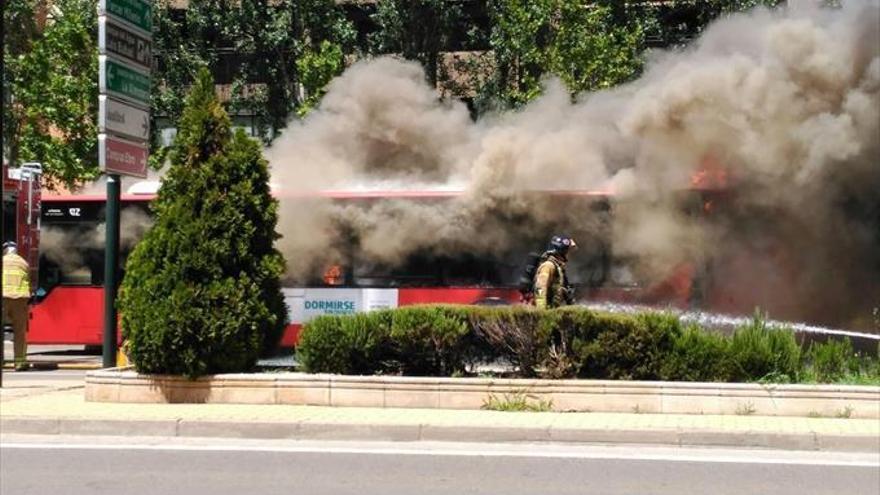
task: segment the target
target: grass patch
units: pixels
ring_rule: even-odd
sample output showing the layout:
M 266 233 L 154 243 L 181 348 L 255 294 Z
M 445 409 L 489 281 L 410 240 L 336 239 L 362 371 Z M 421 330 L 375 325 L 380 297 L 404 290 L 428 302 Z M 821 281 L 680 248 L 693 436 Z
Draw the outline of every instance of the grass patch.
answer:
M 735 411 L 735 415 L 746 416 L 753 415 L 756 411 L 754 404 L 750 402 L 746 403 L 742 403 L 738 405 Z
M 500 395 L 490 394 L 483 402 L 482 409 L 486 410 L 516 412 L 549 412 L 553 410 L 553 404 L 552 400 L 541 400 L 536 395 L 531 394 L 524 390 L 518 390 L 510 393 Z

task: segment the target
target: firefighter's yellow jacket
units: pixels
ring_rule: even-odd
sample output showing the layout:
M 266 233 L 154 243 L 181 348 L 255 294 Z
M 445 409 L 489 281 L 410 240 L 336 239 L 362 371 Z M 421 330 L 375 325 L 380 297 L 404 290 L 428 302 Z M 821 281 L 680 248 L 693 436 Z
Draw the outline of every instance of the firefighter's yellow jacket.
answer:
M 535 306 L 542 309 L 558 307 L 567 303 L 566 287 L 565 262 L 552 255 L 548 255 L 545 260 L 540 263 L 536 271 L 534 284 Z
M 30 297 L 29 271 L 29 267 L 26 261 L 20 255 L 13 253 L 3 255 L 3 276 L 2 297 L 16 299 Z

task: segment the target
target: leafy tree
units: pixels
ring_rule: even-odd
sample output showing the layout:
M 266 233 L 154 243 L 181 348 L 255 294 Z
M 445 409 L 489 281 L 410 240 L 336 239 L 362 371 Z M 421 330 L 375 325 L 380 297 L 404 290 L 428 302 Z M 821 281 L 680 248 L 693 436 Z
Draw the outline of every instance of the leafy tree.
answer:
M 296 62 L 305 96 L 297 110 L 298 115 L 303 116 L 315 107 L 326 92 L 326 85 L 344 70 L 344 56 L 341 45 L 325 40 L 317 48 L 307 47 Z
M 376 11 L 372 16 L 379 29 L 370 36 L 371 51 L 382 54 L 397 53 L 405 58 L 419 61 L 424 67 L 429 80 L 433 85 L 445 76 L 441 72 L 441 54 L 451 45 L 456 26 L 462 23 L 464 16 L 461 8 L 457 3 L 446 0 L 378 0 Z
M 199 0 L 189 2 L 186 10 L 176 9 L 173 0 L 157 0 L 153 6 L 153 51 L 155 71 L 151 74 L 151 118 L 151 165 L 157 168 L 165 162 L 170 148 L 161 148 L 157 134 L 159 130 L 154 118 L 161 116 L 175 122 L 179 119 L 183 109 L 184 96 L 200 68 L 216 65 L 216 46 L 219 42 L 222 10 L 225 6 L 223 2 Z
M 490 43 L 495 59 L 495 75 L 484 89 L 484 96 L 515 106 L 529 101 L 541 93 L 541 79 L 547 75 L 559 77 L 573 93 L 610 87 L 627 80 L 637 73 L 641 65 L 640 53 L 643 45 L 643 31 L 640 23 L 616 24 L 611 8 L 600 5 L 589 5 L 577 0 L 491 0 L 489 6 L 492 27 Z
M 4 115 L 4 139 L 10 163 L 16 164 L 29 161 L 42 162 L 46 178 L 71 186 L 97 176 L 97 136 L 96 132 L 98 66 L 97 61 L 97 15 L 93 0 L 55 0 L 48 10 L 45 2 L 37 0 L 10 0 L 5 13 L 6 31 L 12 35 L 4 47 L 7 63 L 4 83 L 11 103 Z
M 319 99 L 327 82 L 344 69 L 343 51 L 352 47 L 356 33 L 339 6 L 331 0 L 253 0 L 242 2 L 238 22 L 229 24 L 228 36 L 235 41 L 235 51 L 248 55 L 235 80 L 235 88 L 243 88 L 248 82 L 259 81 L 265 84 L 259 90 L 248 92 L 234 91 L 234 105 L 254 111 L 259 132 L 266 142 L 271 142 L 285 126 L 292 111 L 298 108 L 302 114 Z
M 229 85 L 231 89 L 229 107 L 233 111 L 252 115 L 256 134 L 266 143 L 271 142 L 285 126 L 292 112 L 299 107 L 313 105 L 326 83 L 344 68 L 342 53 L 352 49 L 356 33 L 341 8 L 332 0 L 190 0 L 187 9 L 181 10 L 170 0 L 160 0 L 155 9 L 155 49 L 159 70 L 154 79 L 154 114 L 168 117 L 171 122 L 177 122 L 183 107 L 183 97 L 200 67 L 208 67 L 217 75 L 219 83 Z
M 10 74 L 9 67 L 4 64 L 8 61 L 17 60 L 30 50 L 31 45 L 40 33 L 37 20 L 45 18 L 40 13 L 40 0 L 11 0 L 1 4 L 3 31 L 3 66 L 1 83 L 3 91 L 2 111 L 3 147 L 0 151 L 4 160 L 12 153 L 17 153 L 17 145 L 10 146 L 10 142 L 15 141 L 17 125 L 17 119 L 12 112 L 8 111 L 10 102 L 11 80 L 15 74 L 14 69 Z M 12 161 L 17 162 L 12 155 Z
M 632 4 L 610 0 L 602 0 L 602 3 L 612 8 L 617 16 L 627 16 L 640 18 L 646 30 L 646 37 L 658 46 L 676 46 L 685 44 L 695 38 L 713 21 L 721 17 L 748 10 L 761 6 L 773 8 L 785 4 L 787 0 L 680 0 L 671 3 L 643 2 Z
M 209 71 L 201 70 L 187 99 L 170 157 L 171 164 L 155 202 L 156 223 L 129 257 L 119 299 L 123 334 L 128 343 L 133 364 L 142 372 L 179 374 L 194 377 L 210 373 L 243 371 L 252 367 L 261 352 L 275 347 L 286 324 L 286 309 L 278 281 L 285 262 L 272 245 L 276 239 L 277 203 L 269 194 L 267 165 L 257 143 L 240 131 L 232 133 L 230 119 L 218 101 Z

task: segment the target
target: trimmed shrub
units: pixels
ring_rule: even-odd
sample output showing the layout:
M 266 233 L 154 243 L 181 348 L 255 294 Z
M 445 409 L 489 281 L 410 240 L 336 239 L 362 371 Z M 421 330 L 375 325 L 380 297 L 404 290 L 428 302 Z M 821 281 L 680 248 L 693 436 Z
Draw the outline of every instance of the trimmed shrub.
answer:
M 543 312 L 527 306 L 512 306 L 514 307 L 480 308 L 475 308 L 470 319 L 472 327 L 478 339 L 494 350 L 494 357 L 503 359 L 513 364 L 517 368 L 520 375 L 524 377 L 534 377 L 538 375 L 537 368 L 541 360 L 540 354 L 546 343 L 538 334 L 538 325 Z
M 674 340 L 681 331 L 678 319 L 670 315 L 659 313 L 647 313 L 634 316 L 606 314 L 599 313 L 591 324 L 595 327 L 587 329 L 586 339 L 580 336 L 575 337 L 574 349 L 579 368 L 578 376 L 588 378 L 600 378 L 630 380 L 656 380 L 661 378 L 661 370 L 664 358 L 673 348 Z M 588 339 L 593 332 L 597 332 L 595 339 Z
M 260 354 L 275 347 L 286 325 L 287 311 L 278 281 L 285 263 L 273 245 L 276 239 L 277 203 L 269 193 L 267 166 L 258 144 L 239 131 L 233 134 L 228 116 L 217 99 L 209 71 L 201 70 L 186 103 L 170 158 L 171 165 L 153 204 L 157 220 L 129 257 L 119 299 L 122 331 L 133 363 L 139 372 L 176 374 L 192 377 L 213 373 L 245 371 L 253 367 Z
M 401 366 L 401 372 L 406 375 L 446 376 L 464 372 L 468 345 L 467 337 L 470 332 L 467 313 L 450 306 L 413 306 L 401 308 L 392 312 L 390 337 L 394 344 L 395 355 Z
M 751 323 L 741 326 L 735 331 L 731 341 L 730 352 L 732 363 L 733 374 L 731 378 L 735 381 L 754 381 L 764 379 L 772 379 L 778 381 L 796 381 L 800 370 L 801 349 L 790 330 L 768 327 L 762 317 L 756 314 Z
M 524 306 L 486 307 L 436 305 L 410 307 L 353 315 L 320 317 L 305 325 L 298 350 L 299 360 L 307 371 L 356 374 L 387 373 L 411 375 L 452 376 L 467 373 L 469 363 L 490 362 L 512 366 L 515 376 L 559 378 L 576 377 L 607 379 L 699 381 L 791 381 L 809 379 L 811 371 L 821 383 L 840 380 L 862 383 L 880 383 L 880 360 L 856 356 L 848 342 L 832 342 L 814 345 L 804 358 L 791 330 L 768 327 L 759 315 L 749 324 L 737 329 L 732 337 L 705 331 L 693 325 L 684 328 L 676 317 L 663 313 L 628 315 L 600 313 L 577 307 L 542 310 Z
M 302 331 L 296 356 L 306 371 L 314 373 L 367 374 L 383 373 L 396 368 L 391 335 L 392 311 L 379 311 L 343 316 L 320 316 L 309 322 Z
M 729 354 L 730 340 L 723 335 L 707 331 L 695 326 L 688 326 L 674 340 L 672 351 L 667 357 L 661 367 L 661 376 L 663 380 L 686 381 L 704 381 L 721 382 L 730 381 L 732 374 L 732 364 Z
M 850 374 L 856 374 L 860 372 L 861 364 L 853 349 L 850 338 L 839 340 L 831 339 L 822 343 L 812 343 L 805 359 L 810 363 L 816 378 L 819 382 L 835 382 Z
M 327 372 L 332 373 L 340 373 L 350 368 L 352 346 L 343 327 L 343 317 L 327 315 L 317 317 L 310 321 L 302 330 L 299 337 L 299 344 L 296 350 L 297 361 L 303 366 L 304 370 L 313 373 Z
M 603 329 L 596 313 L 577 307 L 564 307 L 544 312 L 539 324 L 539 332 L 545 345 L 541 361 L 544 376 L 551 378 L 569 378 L 579 375 L 583 366 L 582 353 L 585 343 L 593 341 Z

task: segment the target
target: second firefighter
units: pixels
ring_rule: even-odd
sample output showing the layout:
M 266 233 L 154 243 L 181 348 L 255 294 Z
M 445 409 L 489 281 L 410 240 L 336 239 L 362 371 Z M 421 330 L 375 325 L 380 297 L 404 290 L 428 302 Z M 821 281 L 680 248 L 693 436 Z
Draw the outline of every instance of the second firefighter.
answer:
M 557 235 L 552 237 L 545 252 L 541 258 L 535 274 L 534 283 L 535 306 L 542 309 L 557 307 L 573 303 L 573 291 L 568 282 L 566 267 L 569 252 L 577 247 L 575 241 L 569 237 L 561 235 Z

